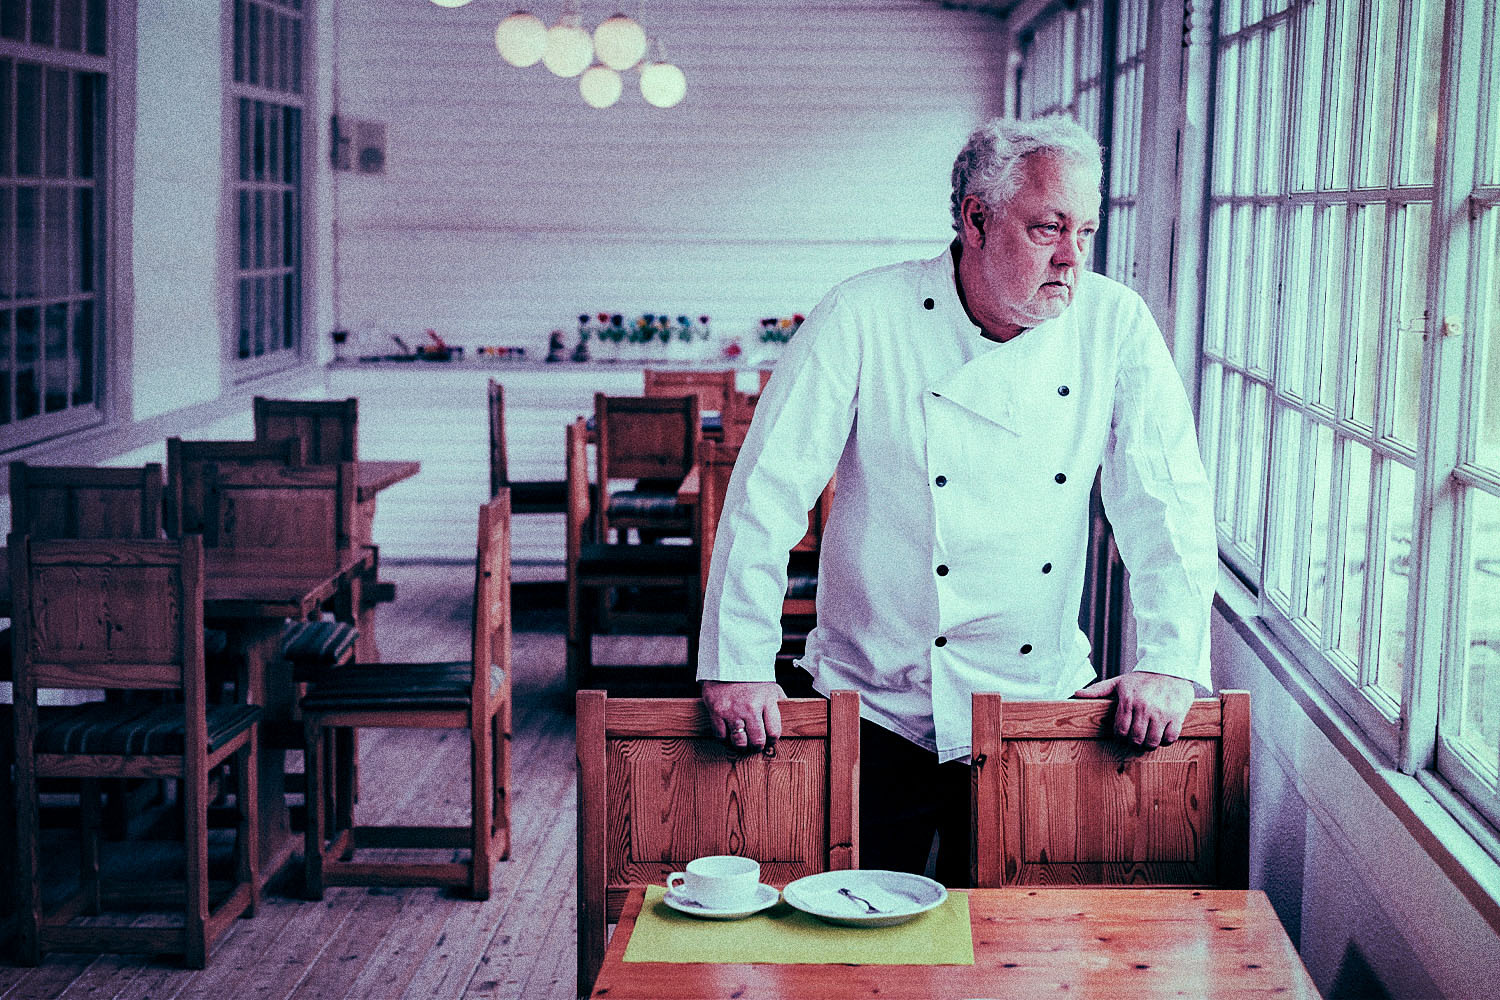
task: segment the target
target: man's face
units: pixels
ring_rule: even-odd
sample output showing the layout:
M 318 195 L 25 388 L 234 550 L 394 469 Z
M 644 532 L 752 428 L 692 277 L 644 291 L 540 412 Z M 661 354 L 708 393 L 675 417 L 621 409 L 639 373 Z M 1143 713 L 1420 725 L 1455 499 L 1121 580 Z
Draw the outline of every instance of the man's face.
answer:
M 965 198 L 961 211 L 964 233 L 961 276 L 967 306 L 986 333 L 1003 340 L 1060 314 L 1072 301 L 1079 269 L 1085 265 L 1098 224 L 1100 198 L 1097 176 L 1091 170 L 1050 154 L 1033 154 L 1022 161 L 1022 185 L 1014 197 L 1004 205 L 989 207 L 973 195 Z

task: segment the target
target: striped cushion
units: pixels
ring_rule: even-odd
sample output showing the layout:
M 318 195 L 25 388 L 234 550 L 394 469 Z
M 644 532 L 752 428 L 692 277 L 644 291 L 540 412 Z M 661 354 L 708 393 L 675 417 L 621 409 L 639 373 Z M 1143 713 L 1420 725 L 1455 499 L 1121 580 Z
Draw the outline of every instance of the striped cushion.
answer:
M 644 518 L 662 519 L 687 517 L 689 509 L 678 504 L 675 493 L 664 493 L 627 490 L 611 494 L 609 503 L 608 512 L 611 517 L 632 516 Z
M 305 680 L 322 669 L 343 663 L 349 656 L 358 637 L 358 630 L 346 623 L 331 621 L 289 621 L 283 631 L 282 656 L 293 663 L 295 680 Z
M 181 704 L 118 704 L 91 702 L 74 706 L 45 707 L 40 710 L 36 749 L 38 753 L 137 756 L 180 756 L 185 752 L 185 711 Z M 261 707 L 252 705 L 210 706 L 206 716 L 209 751 L 213 752 L 260 719 Z
M 301 704 L 306 711 L 369 710 L 399 710 L 411 708 L 464 709 L 471 705 L 471 665 L 468 661 L 424 664 L 376 664 L 351 666 L 314 685 Z M 504 680 L 503 670 L 492 666 L 490 676 L 490 695 L 498 695 Z
M 808 575 L 791 574 L 788 581 L 787 597 L 796 599 L 811 598 L 816 594 L 818 578 L 816 574 Z
M 591 543 L 581 547 L 576 569 L 578 577 L 583 580 L 601 576 L 688 576 L 699 571 L 699 550 L 697 546 L 604 544 Z

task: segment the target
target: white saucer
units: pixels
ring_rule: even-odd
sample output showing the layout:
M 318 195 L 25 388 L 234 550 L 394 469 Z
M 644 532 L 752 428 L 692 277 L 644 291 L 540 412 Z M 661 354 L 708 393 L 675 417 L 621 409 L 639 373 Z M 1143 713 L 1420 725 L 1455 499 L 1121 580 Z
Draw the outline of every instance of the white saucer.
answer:
M 686 897 L 669 890 L 663 895 L 663 902 L 669 907 L 682 913 L 703 919 L 722 920 L 732 920 L 747 917 L 770 907 L 780 900 L 780 892 L 774 887 L 763 883 L 758 885 L 756 899 L 752 903 L 725 909 L 708 908 Z

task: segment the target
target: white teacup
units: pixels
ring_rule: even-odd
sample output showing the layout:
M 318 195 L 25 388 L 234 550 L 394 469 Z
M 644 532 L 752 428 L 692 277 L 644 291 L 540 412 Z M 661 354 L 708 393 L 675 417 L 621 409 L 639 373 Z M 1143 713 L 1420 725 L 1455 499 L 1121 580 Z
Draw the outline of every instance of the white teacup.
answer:
M 760 872 L 759 863 L 747 857 L 724 855 L 699 857 L 688 863 L 686 870 L 672 873 L 666 879 L 668 891 L 692 901 L 706 909 L 725 910 L 753 904 L 757 900 Z

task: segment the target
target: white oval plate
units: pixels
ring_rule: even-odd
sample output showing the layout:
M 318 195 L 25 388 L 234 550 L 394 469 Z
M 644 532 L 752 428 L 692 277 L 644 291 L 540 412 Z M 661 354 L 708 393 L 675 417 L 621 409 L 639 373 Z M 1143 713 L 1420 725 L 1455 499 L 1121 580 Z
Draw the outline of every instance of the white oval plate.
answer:
M 948 895 L 946 888 L 934 880 L 915 874 L 883 870 L 846 870 L 819 873 L 793 881 L 783 889 L 782 898 L 791 906 L 834 924 L 864 927 L 890 926 L 904 922 L 943 903 Z M 868 913 L 859 903 L 841 896 L 841 889 L 872 903 L 880 912 Z
M 726 909 L 713 909 L 705 907 L 693 900 L 669 890 L 663 896 L 663 902 L 669 907 L 682 913 L 703 919 L 722 920 L 731 920 L 743 918 L 765 910 L 779 901 L 780 895 L 774 887 L 763 883 L 758 885 L 756 899 L 752 904 Z

